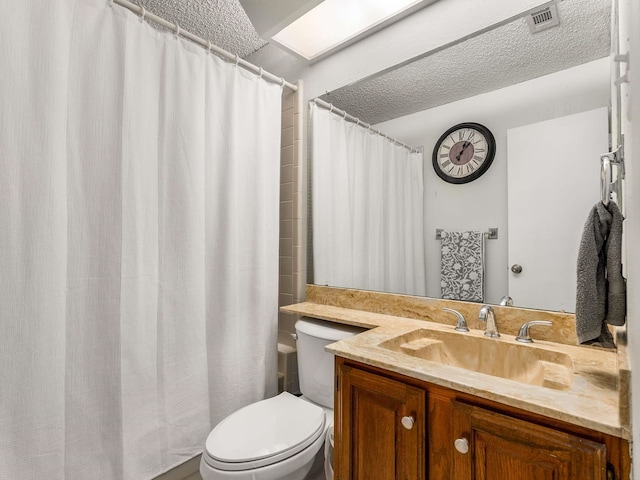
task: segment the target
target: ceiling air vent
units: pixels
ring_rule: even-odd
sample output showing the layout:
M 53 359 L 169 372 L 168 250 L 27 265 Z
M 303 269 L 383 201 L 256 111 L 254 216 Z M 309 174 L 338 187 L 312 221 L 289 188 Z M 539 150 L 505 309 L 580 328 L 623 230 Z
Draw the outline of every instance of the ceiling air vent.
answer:
M 559 25 L 559 18 L 556 4 L 552 4 L 541 9 L 531 12 L 526 18 L 527 23 L 532 34 L 544 30 Z

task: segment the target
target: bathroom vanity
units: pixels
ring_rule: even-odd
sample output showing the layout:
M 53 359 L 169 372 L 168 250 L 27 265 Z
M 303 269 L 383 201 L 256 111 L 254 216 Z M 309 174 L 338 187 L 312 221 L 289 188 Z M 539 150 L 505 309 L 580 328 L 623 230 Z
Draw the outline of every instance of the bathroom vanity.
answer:
M 337 479 L 477 479 L 562 480 L 577 479 L 584 480 L 629 478 L 628 445 L 622 438 L 546 417 L 402 375 L 339 357 L 336 361 L 337 388 L 335 425 L 336 433 L 335 471 Z
M 281 311 L 370 328 L 366 332 L 326 347 L 336 355 L 335 466 L 336 479 L 455 479 L 508 479 L 529 480 L 552 479 L 628 479 L 630 474 L 628 400 L 626 353 L 575 345 L 575 337 L 571 332 L 572 315 L 534 310 L 495 307 L 501 338 L 485 338 L 475 316 L 482 305 L 315 286 L 308 288 L 306 303 L 284 307 Z M 516 326 L 533 319 L 552 320 L 555 325 L 532 330 L 533 344 L 515 342 Z M 456 318 L 441 311 L 444 306 L 463 312 L 471 329 L 468 333 L 455 332 Z

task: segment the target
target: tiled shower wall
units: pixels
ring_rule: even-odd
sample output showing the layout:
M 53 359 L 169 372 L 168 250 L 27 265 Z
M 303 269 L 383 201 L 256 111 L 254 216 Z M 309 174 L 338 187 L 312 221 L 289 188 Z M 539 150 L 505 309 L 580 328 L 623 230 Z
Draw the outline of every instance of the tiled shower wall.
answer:
M 305 198 L 306 172 L 303 166 L 303 122 L 302 82 L 297 82 L 298 89 L 295 93 L 287 89 L 283 92 L 282 102 L 281 180 L 280 191 L 280 247 L 279 306 L 287 305 L 304 301 L 306 279 L 304 273 L 304 261 L 306 253 L 304 246 L 305 224 Z M 285 376 L 281 378 L 282 386 L 285 390 L 294 392 L 298 391 L 297 376 L 297 365 L 295 353 L 295 343 L 291 335 L 294 331 L 295 316 L 279 313 L 279 350 L 279 372 Z

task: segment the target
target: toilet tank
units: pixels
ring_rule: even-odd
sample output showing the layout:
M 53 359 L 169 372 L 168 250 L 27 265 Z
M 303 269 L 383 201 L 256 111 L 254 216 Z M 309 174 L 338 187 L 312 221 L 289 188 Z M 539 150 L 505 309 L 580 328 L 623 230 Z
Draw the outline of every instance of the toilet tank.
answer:
M 300 389 L 303 395 L 313 402 L 334 409 L 334 355 L 324 350 L 327 345 L 362 332 L 366 329 L 303 317 L 296 322 L 298 369 Z

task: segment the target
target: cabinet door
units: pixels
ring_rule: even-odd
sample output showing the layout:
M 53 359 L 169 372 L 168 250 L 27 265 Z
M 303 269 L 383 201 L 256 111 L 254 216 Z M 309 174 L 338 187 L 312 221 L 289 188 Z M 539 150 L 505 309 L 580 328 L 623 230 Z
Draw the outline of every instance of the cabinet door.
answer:
M 340 413 L 336 420 L 336 480 L 423 480 L 425 476 L 425 431 L 426 423 L 424 390 L 410 386 L 398 381 L 346 366 L 338 366 L 338 401 Z
M 604 445 L 569 434 L 458 402 L 453 402 L 453 431 L 456 438 L 465 439 L 468 443 L 468 453 L 462 453 L 452 445 L 453 455 L 453 466 L 452 479 L 457 480 L 602 480 L 606 480 L 606 449 Z

